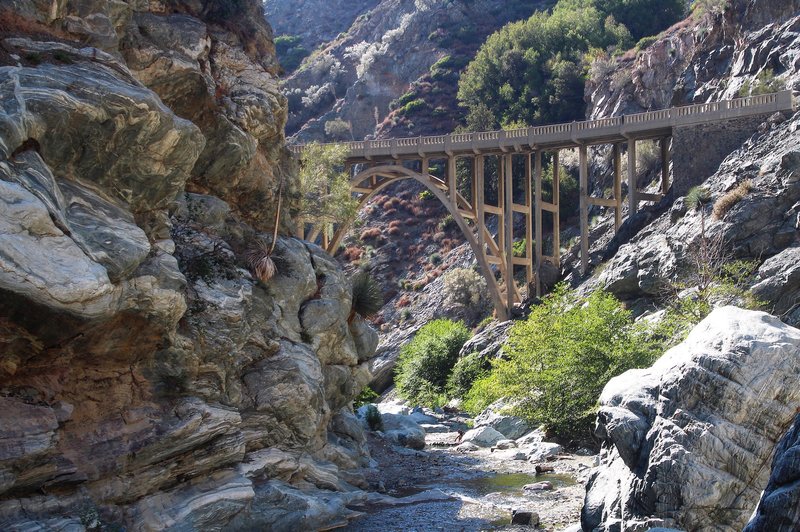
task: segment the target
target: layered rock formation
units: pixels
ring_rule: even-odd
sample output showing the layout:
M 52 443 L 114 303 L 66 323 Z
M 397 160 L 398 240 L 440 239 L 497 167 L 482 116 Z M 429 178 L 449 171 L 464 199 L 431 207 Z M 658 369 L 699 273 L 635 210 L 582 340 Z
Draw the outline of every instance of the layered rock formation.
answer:
M 50 6 L 24 1 L 3 6 L 0 81 L 0 445 L 0 528 L 34 530 L 122 525 L 133 530 L 216 529 L 226 526 L 281 530 L 322 527 L 348 516 L 344 503 L 362 496 L 364 481 L 356 470 L 369 462 L 363 433 L 349 406 L 368 379 L 366 366 L 378 338 L 362 321 L 346 322 L 351 303 L 350 284 L 337 265 L 317 247 L 292 239 L 278 240 L 275 257 L 280 273 L 265 285 L 250 276 L 243 256 L 270 230 L 281 180 L 291 210 L 292 172 L 282 143 L 287 104 L 277 89 L 270 31 L 256 2 L 75 2 Z
M 741 530 L 750 517 L 770 474 L 767 467 L 774 447 L 794 419 L 800 394 L 795 381 L 800 368 L 800 331 L 766 314 L 725 306 L 712 312 L 683 342 L 663 355 L 651 368 L 630 371 L 609 381 L 601 396 L 596 435 L 603 440 L 602 466 L 590 477 L 582 519 L 583 530 L 645 530 L 656 525 L 684 529 Z

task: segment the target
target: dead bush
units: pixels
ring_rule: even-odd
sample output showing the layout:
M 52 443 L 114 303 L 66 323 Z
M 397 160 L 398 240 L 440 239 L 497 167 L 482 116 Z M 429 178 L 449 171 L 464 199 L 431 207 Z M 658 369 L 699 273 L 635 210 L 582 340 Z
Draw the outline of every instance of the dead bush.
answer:
M 723 218 L 727 212 L 736 205 L 736 204 L 750 193 L 753 187 L 752 183 L 749 179 L 742 181 L 739 185 L 722 196 L 715 202 L 712 210 L 714 218 L 719 220 Z

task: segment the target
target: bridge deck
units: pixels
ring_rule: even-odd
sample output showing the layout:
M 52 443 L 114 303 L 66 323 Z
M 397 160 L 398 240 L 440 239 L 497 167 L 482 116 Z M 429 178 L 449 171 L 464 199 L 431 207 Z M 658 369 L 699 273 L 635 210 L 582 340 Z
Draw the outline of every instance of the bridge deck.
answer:
M 631 138 L 640 139 L 652 138 L 669 135 L 673 128 L 759 115 L 792 109 L 792 91 L 783 92 L 709 103 L 686 106 L 602 119 L 532 127 L 519 129 L 380 140 L 351 142 L 345 143 L 351 150 L 347 160 L 352 163 L 382 159 L 398 159 L 483 153 L 518 151 L 522 149 L 550 149 L 618 142 Z M 294 145 L 289 148 L 296 154 L 302 151 L 303 145 Z

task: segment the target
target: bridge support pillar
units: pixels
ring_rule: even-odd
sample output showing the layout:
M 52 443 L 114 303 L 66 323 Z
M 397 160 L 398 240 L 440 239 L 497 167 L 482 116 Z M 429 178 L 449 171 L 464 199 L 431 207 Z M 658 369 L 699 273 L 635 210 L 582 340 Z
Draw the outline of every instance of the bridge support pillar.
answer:
M 560 159 L 559 152 L 557 149 L 553 155 L 553 174 L 552 199 L 554 208 L 553 213 L 553 252 L 554 266 L 560 270 L 560 180 Z
M 506 273 L 505 277 L 506 291 L 506 298 L 504 302 L 509 316 L 515 301 L 514 295 L 516 290 L 514 276 L 513 245 L 513 156 L 510 152 L 503 156 L 504 183 L 501 209 L 503 224 L 502 232 L 504 233 L 503 244 L 501 247 L 501 252 L 504 256 Z
M 579 146 L 579 183 L 580 205 L 580 241 L 581 275 L 587 274 L 589 264 L 588 219 L 588 161 L 587 146 L 583 144 Z
M 670 141 L 669 137 L 660 138 L 661 160 L 661 192 L 664 196 L 667 194 L 669 187 L 669 175 L 670 153 L 669 145 Z
M 615 233 L 619 230 L 622 220 L 622 191 L 621 187 L 622 179 L 621 173 L 622 159 L 622 145 L 619 143 L 615 143 L 613 149 L 613 166 L 614 176 L 613 195 L 615 202 Z
M 628 151 L 627 149 L 628 163 L 627 167 L 628 173 L 628 189 L 629 211 L 629 217 L 635 215 L 638 209 L 637 173 L 636 164 L 636 140 L 632 138 L 628 140 Z
M 534 184 L 535 188 L 534 207 L 535 219 L 534 223 L 535 229 L 535 238 L 534 236 L 535 248 L 534 260 L 535 266 L 535 292 L 537 297 L 541 297 L 541 268 L 543 253 L 543 244 L 542 240 L 543 236 L 542 225 L 542 152 L 537 150 L 534 155 L 535 159 L 534 166 Z

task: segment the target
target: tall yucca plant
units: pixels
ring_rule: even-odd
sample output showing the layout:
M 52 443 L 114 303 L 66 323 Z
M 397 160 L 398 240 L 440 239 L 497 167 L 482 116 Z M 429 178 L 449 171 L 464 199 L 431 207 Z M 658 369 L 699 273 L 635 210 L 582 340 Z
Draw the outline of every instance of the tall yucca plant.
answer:
M 347 321 L 351 323 L 357 314 L 364 318 L 368 318 L 375 315 L 382 307 L 384 303 L 382 291 L 378 283 L 366 272 L 362 271 L 354 275 L 351 280 L 352 284 L 352 294 L 353 294 L 351 311 Z
M 281 181 L 278 193 L 278 201 L 273 232 L 271 244 L 268 244 L 259 238 L 255 247 L 249 250 L 246 254 L 246 260 L 249 267 L 254 276 L 264 283 L 268 282 L 277 272 L 277 268 L 272 257 L 276 245 L 282 205 L 282 197 L 283 181 Z

